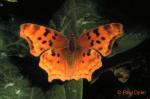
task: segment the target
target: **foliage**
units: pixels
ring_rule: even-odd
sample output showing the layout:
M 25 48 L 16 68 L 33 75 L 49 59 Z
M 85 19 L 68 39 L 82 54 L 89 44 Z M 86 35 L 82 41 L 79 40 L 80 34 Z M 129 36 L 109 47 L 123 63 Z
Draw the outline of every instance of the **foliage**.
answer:
M 124 36 L 117 41 L 116 46 L 113 47 L 113 51 L 111 55 L 107 57 L 109 57 L 109 58 L 117 54 L 122 53 L 126 51 L 135 47 L 141 43 L 145 40 L 149 38 L 150 36 L 148 33 L 149 32 L 143 31 L 141 32 L 137 31 L 135 32 L 133 32 L 125 33 Z
M 18 0 L 4 0 L 2 1 L 13 2 L 18 2 Z

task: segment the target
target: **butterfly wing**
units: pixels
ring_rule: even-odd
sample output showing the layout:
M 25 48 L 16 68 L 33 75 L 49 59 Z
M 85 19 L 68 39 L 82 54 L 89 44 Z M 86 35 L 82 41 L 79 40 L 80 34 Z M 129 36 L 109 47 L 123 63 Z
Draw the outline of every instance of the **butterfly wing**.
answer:
M 89 82 L 92 78 L 92 74 L 95 70 L 99 69 L 102 65 L 101 58 L 102 58 L 100 54 L 96 51 L 92 49 L 85 51 L 87 50 L 82 49 L 78 52 L 77 56 L 76 61 L 71 71 L 72 77 L 72 79 L 80 80 L 78 79 L 82 78 L 86 78 Z
M 66 43 L 68 42 L 64 35 L 63 35 L 57 31 L 49 28 L 47 28 L 43 26 L 30 23 L 25 23 L 27 24 L 22 24 L 20 27 L 20 36 L 26 40 L 27 40 L 28 43 L 30 48 L 30 53 L 35 56 L 39 56 L 42 52 L 47 50 L 48 49 L 52 48 L 57 49 L 65 47 Z
M 109 23 L 111 24 L 102 25 L 97 28 L 90 31 L 86 33 L 83 33 L 79 39 L 78 38 L 78 43 L 80 47 L 87 49 L 94 49 L 101 53 L 104 56 L 106 56 L 110 54 L 112 50 L 112 46 L 115 41 L 116 40 L 123 35 L 123 28 L 122 24 L 116 23 Z
M 44 26 L 28 23 L 26 24 L 21 25 L 20 30 L 20 36 L 25 39 L 28 43 L 30 48 L 30 53 L 35 56 L 37 56 L 41 55 L 40 58 L 39 66 L 48 73 L 48 79 L 50 83 L 53 79 L 61 79 L 63 81 L 67 79 L 66 73 L 67 67 L 65 59 L 64 61 L 61 52 L 62 49 L 64 49 L 68 42 L 67 38 L 63 35 L 57 31 L 49 28 L 44 27 Z
M 64 60 L 61 50 L 59 50 L 55 51 L 51 49 L 45 52 L 40 56 L 40 60 L 39 65 L 42 69 L 46 71 L 48 75 L 48 81 L 50 82 L 55 79 L 59 79 L 63 81 L 68 80 L 68 75 L 67 77 L 68 70 L 68 66 L 66 60 Z

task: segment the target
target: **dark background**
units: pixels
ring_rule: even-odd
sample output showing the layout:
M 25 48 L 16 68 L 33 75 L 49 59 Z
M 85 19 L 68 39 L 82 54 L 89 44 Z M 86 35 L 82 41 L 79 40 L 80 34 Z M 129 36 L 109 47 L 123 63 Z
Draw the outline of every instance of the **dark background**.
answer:
M 93 2 L 97 2 L 98 4 L 102 6 L 98 8 L 101 14 L 107 18 L 105 19 L 109 19 L 113 21 L 117 21 L 123 23 L 126 27 L 133 28 L 137 26 L 139 26 L 149 31 L 149 6 L 148 0 L 103 0 L 103 2 L 99 0 L 93 0 Z M 0 1 L 0 4 L 3 4 L 3 7 L 0 7 L 0 16 L 6 18 L 7 20 L 8 15 L 12 14 L 17 16 L 21 18 L 25 18 L 32 21 L 43 24 L 47 24 L 50 19 L 51 19 L 53 14 L 58 10 L 59 10 L 65 1 L 66 0 L 44 0 L 40 2 L 40 0 L 20 0 L 16 3 L 12 3 L 4 1 Z M 113 99 L 114 94 L 116 94 L 116 90 L 119 89 L 126 87 L 122 83 L 118 82 L 117 78 L 115 78 L 111 72 L 107 72 L 107 76 L 106 73 L 103 74 L 101 79 L 98 80 L 95 84 L 91 85 L 85 81 L 84 86 L 84 99 Z M 136 52 L 143 54 L 143 57 L 149 57 L 149 53 L 148 48 L 149 44 L 146 40 L 142 45 L 127 52 L 122 55 L 118 56 L 116 56 L 115 60 L 107 60 L 110 61 L 115 61 L 120 62 L 116 59 L 120 59 L 120 57 L 124 57 L 125 54 L 130 56 L 126 58 L 136 57 L 136 55 L 131 55 Z M 136 78 L 140 76 L 137 74 L 142 72 L 143 71 L 138 71 L 130 80 L 130 81 L 126 84 L 130 86 L 134 85 L 139 87 L 136 88 L 142 89 L 140 88 L 147 89 L 148 91 L 148 86 L 147 81 L 149 81 L 145 78 L 142 83 L 140 83 L 136 82 Z M 35 75 L 31 74 L 33 77 L 30 77 L 32 80 L 33 85 L 38 86 L 42 85 L 45 87 L 49 86 L 48 83 L 43 83 L 43 81 L 47 82 L 47 77 L 43 78 L 43 75 L 39 74 Z M 28 72 L 34 72 L 32 71 L 36 68 L 31 67 L 28 67 L 23 73 L 24 75 L 27 70 Z M 30 59 L 26 59 L 25 64 L 28 60 L 30 64 Z M 129 99 L 127 98 L 115 98 L 118 99 Z M 40 78 L 43 80 L 38 80 L 35 78 Z M 145 99 L 144 97 L 140 97 L 139 99 Z M 137 97 L 133 97 L 133 99 L 138 99 Z M 33 78 L 36 76 L 38 75 L 38 77 Z M 111 64 L 109 65 L 113 65 L 115 64 Z M 124 61 L 126 61 L 125 58 Z M 23 61 L 22 59 L 21 62 Z
M 112 20 L 116 20 L 120 21 L 125 24 L 133 26 L 139 24 L 143 26 L 148 27 L 149 25 L 149 5 L 148 0 L 91 0 L 94 2 L 98 3 L 98 5 L 100 5 L 98 9 L 100 10 L 97 10 L 102 12 L 99 12 L 107 18 Z M 18 2 L 16 3 L 9 3 L 2 0 L 0 2 L 4 4 L 4 6 L 2 7 L 0 7 L 0 14 L 2 15 L 11 14 L 9 13 L 14 14 L 21 17 L 25 17 L 32 20 L 42 23 L 47 23 L 48 21 L 57 10 L 60 9 L 61 5 L 66 1 L 64 0 L 42 0 L 44 1 L 36 0 L 18 0 Z

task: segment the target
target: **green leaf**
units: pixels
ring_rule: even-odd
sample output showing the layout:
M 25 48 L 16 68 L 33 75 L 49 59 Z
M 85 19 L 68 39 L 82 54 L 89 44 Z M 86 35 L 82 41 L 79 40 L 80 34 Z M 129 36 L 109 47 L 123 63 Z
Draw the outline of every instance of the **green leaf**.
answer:
M 9 16 L 7 20 L 2 20 L 4 19 L 0 18 L 0 99 L 45 99 L 43 91 L 42 92 L 41 88 L 32 87 L 29 82 L 28 79 L 24 78 L 23 76 L 18 69 L 16 65 L 14 65 L 14 64 L 11 59 L 12 59 L 13 56 L 17 56 L 18 52 L 18 46 L 24 43 L 22 41 L 18 36 L 18 32 L 19 22 L 17 18 L 13 16 Z M 22 64 L 18 65 L 21 66 Z
M 15 3 L 13 2 L 18 2 L 18 0 L 4 0 L 2 1 L 12 2 Z
M 42 90 L 39 88 L 31 87 L 31 86 L 28 81 L 28 80 L 23 77 L 20 73 L 16 66 L 14 65 L 10 62 L 9 63 L 9 59 L 7 56 L 0 59 L 0 61 L 1 65 L 0 63 L 0 69 L 1 67 L 0 72 L 0 99 L 44 99 L 43 96 L 44 96 Z
M 100 17 L 97 12 L 97 7 L 96 3 L 92 2 L 89 0 L 84 0 L 84 2 L 81 0 L 67 0 L 60 10 L 58 11 L 54 17 L 56 26 L 58 30 L 65 34 L 66 35 L 67 35 L 72 32 L 77 34 L 78 35 L 79 35 L 84 31 L 88 29 L 94 28 L 98 26 L 101 22 L 102 23 L 104 18 Z
M 50 88 L 49 92 L 48 90 L 46 94 L 48 94 L 45 96 L 49 98 L 47 99 L 61 99 L 59 98 L 64 99 L 70 99 L 71 96 L 71 99 L 82 99 L 83 83 L 82 85 L 83 81 L 81 78 L 81 80 L 75 81 L 76 80 L 67 81 L 62 84 L 61 85 L 56 83 L 57 84 L 53 84 L 52 88 Z
M 82 99 L 83 91 L 83 79 L 77 81 L 73 80 L 65 82 L 64 88 L 65 86 L 66 99 L 71 99 L 69 98 L 74 99 Z
M 48 98 L 46 99 L 61 99 L 59 98 L 64 99 L 66 99 L 66 95 L 64 85 L 54 84 L 50 90 L 48 91 L 47 92 L 46 98 L 47 96 Z
M 145 40 L 149 38 L 150 38 L 150 35 L 146 32 L 134 33 L 136 32 L 132 33 L 133 32 L 129 33 L 127 35 L 127 33 L 117 41 L 116 46 L 117 47 L 113 47 L 113 49 L 112 54 L 107 57 L 109 58 L 116 55 L 124 52 L 135 47 L 140 44 Z

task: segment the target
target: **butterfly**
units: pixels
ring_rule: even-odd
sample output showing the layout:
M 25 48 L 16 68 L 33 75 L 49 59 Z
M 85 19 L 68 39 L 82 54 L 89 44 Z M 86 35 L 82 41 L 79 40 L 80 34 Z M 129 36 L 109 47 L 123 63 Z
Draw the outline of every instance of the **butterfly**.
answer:
M 102 67 L 102 60 L 101 62 L 102 57 L 107 56 L 112 52 L 112 47 L 114 42 L 123 35 L 123 25 L 119 23 L 111 23 L 98 26 L 100 27 L 95 28 L 83 33 L 78 37 L 73 34 L 73 33 L 68 36 L 65 36 L 61 33 L 53 29 L 43 26 L 30 23 L 25 23 L 20 26 L 20 36 L 28 42 L 30 51 L 31 54 L 36 57 L 40 57 L 40 61 L 39 64 L 40 68 L 41 68 L 47 72 L 48 76 L 48 81 L 50 82 L 55 79 L 59 79 L 63 81 L 68 80 L 73 80 L 71 79 L 78 80 L 84 78 L 88 80 L 89 82 L 92 78 L 92 73 L 101 67 Z

